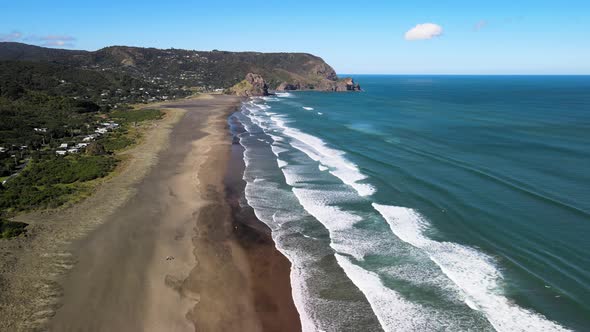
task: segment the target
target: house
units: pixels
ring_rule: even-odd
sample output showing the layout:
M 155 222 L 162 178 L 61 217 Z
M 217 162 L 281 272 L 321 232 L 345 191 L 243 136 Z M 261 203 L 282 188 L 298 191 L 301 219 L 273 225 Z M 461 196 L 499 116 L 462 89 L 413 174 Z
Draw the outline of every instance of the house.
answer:
M 60 156 L 66 155 L 67 151 L 62 150 L 59 150 L 55 151 L 57 155 L 62 155 Z
M 3 147 L 0 147 L 0 153 L 3 153 L 7 151 L 7 148 Z
M 68 147 L 68 143 L 63 143 L 58 147 L 61 149 L 67 149 Z
M 76 146 L 76 148 L 81 149 L 79 148 L 84 148 L 88 146 L 88 143 L 78 143 Z
M 107 133 L 109 131 L 105 128 L 98 128 L 95 130 L 95 134 L 96 133 L 100 135 Z
M 101 124 L 104 128 L 108 130 L 117 128 L 118 126 L 119 128 L 119 124 L 112 122 L 114 121 L 111 121 L 102 123 Z
M 46 133 L 48 129 L 49 128 L 34 128 L 33 130 L 36 132 L 42 133 Z
M 95 134 L 91 134 L 93 135 L 89 135 L 83 138 L 83 140 L 84 142 L 88 142 L 93 141 L 96 137 L 97 135 Z
M 69 153 L 70 153 L 74 154 L 79 152 L 79 149 L 77 148 L 71 148 L 66 151 Z

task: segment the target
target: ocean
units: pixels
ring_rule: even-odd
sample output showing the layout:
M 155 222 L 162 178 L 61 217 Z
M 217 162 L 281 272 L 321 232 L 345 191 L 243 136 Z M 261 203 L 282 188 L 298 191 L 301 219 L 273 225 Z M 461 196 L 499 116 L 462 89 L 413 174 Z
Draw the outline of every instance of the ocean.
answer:
M 240 122 L 245 130 L 237 135 L 244 150 L 246 190 L 242 203 L 252 206 L 258 218 L 270 227 L 277 247 L 292 263 L 291 280 L 295 302 L 305 331 L 590 331 L 590 76 L 354 76 L 364 90 L 357 93 L 291 92 L 247 100 L 231 119 Z

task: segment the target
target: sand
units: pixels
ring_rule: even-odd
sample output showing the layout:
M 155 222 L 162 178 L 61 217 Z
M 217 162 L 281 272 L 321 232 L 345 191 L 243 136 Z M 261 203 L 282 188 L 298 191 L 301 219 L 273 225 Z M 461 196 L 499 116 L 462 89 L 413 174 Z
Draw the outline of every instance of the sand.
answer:
M 7 256 L 12 259 L 1 272 L 4 282 L 0 304 L 0 330 L 27 330 L 39 328 L 60 331 L 300 331 L 299 318 L 292 301 L 289 280 L 289 262 L 275 249 L 268 230 L 247 211 L 242 211 L 236 203 L 242 187 L 239 163 L 241 159 L 232 154 L 232 141 L 227 128 L 227 117 L 238 105 L 240 99 L 224 96 L 201 98 L 165 104 L 167 117 L 147 135 L 145 141 L 129 153 L 133 156 L 123 170 L 100 186 L 96 193 L 81 203 L 57 213 L 40 214 L 23 217 L 27 221 L 35 220 L 46 229 L 68 225 L 74 233 L 49 236 L 40 229 L 29 242 L 16 245 Z M 21 272 L 26 278 L 15 278 Z

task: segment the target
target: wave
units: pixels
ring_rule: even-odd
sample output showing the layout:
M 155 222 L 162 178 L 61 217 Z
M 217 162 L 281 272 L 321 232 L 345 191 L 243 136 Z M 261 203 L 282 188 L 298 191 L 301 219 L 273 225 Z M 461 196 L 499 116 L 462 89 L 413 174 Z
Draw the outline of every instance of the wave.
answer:
M 276 116 L 270 116 L 271 120 L 273 120 L 276 126 L 284 134 L 292 139 L 291 146 L 303 152 L 310 158 L 330 168 L 330 173 L 339 178 L 341 181 L 355 189 L 361 196 L 370 196 L 375 192 L 375 188 L 369 184 L 359 182 L 368 178 L 360 172 L 357 165 L 351 162 L 344 157 L 345 153 L 342 151 L 328 147 L 326 143 L 315 136 L 304 133 L 297 129 L 288 126 L 285 120 Z
M 472 248 L 449 242 L 440 242 L 432 240 L 424 235 L 424 231 L 429 228 L 429 224 L 418 213 L 411 209 L 403 207 L 384 205 L 373 203 L 373 206 L 389 224 L 392 231 L 401 240 L 425 251 L 429 256 L 441 269 L 465 294 L 465 303 L 474 310 L 482 311 L 497 331 L 569 331 L 539 314 L 518 306 L 512 302 L 502 294 L 501 287 L 502 276 L 492 258 Z
M 305 110 L 309 111 L 313 111 L 315 109 L 312 107 L 307 107 L 303 106 L 302 108 Z
M 393 290 L 385 286 L 378 275 L 372 272 L 366 270 L 351 262 L 349 258 L 339 254 L 335 254 L 337 261 L 351 280 L 366 296 L 382 327 L 386 331 L 430 331 L 441 330 L 441 326 L 451 327 L 453 324 L 449 317 L 445 317 L 440 313 L 426 308 L 419 304 L 413 303 L 405 299 L 399 294 Z
M 544 316 L 513 304 L 502 292 L 502 275 L 492 258 L 472 248 L 455 243 L 434 241 L 423 234 L 431 227 L 419 213 L 409 208 L 378 204 L 369 202 L 372 212 L 347 211 L 336 205 L 365 200 L 375 192 L 375 188 L 361 181 L 368 179 L 360 171 L 357 165 L 347 159 L 344 152 L 330 147 L 321 139 L 289 126 L 288 118 L 268 111 L 270 107 L 253 106 L 248 108 L 253 113 L 247 116 L 272 138 L 271 148 L 281 172 L 295 197 L 303 209 L 323 225 L 329 231 L 330 245 L 334 250 L 337 262 L 347 276 L 365 296 L 383 329 L 387 331 L 410 331 L 435 330 L 445 327 L 455 330 L 473 329 L 451 315 L 448 311 L 408 300 L 394 289 L 386 286 L 378 273 L 365 268 L 356 263 L 363 262 L 367 255 L 378 254 L 391 255 L 388 249 L 394 236 L 388 234 L 371 234 L 354 226 L 368 219 L 367 212 L 379 218 L 376 212 L 386 221 L 396 238 L 420 250 L 425 255 L 424 260 L 446 278 L 442 286 L 452 290 L 467 311 L 479 312 L 497 331 L 568 331 Z M 290 250 L 285 250 L 285 254 L 293 264 L 292 274 L 294 294 L 298 311 L 308 317 L 305 330 L 317 329 L 316 323 L 311 319 L 309 299 L 304 283 L 305 269 L 301 268 L 301 260 Z M 293 147 L 317 163 L 313 165 L 316 173 L 327 170 L 355 191 L 332 185 L 317 185 L 308 165 L 293 165 L 277 157 L 285 153 L 288 157 Z M 278 205 L 275 196 L 259 198 L 261 187 L 255 193 L 252 181 L 247 184 L 248 200 L 259 216 L 261 202 L 278 210 Z M 275 213 L 272 217 L 260 215 L 261 220 L 273 219 L 274 224 Z M 405 280 L 411 280 L 413 269 Z M 386 236 L 390 238 L 388 242 L 381 239 Z M 282 241 L 275 241 L 279 247 Z M 268 186 L 266 182 L 260 186 Z
M 284 98 L 293 98 L 294 96 L 294 95 L 288 92 L 275 92 L 275 94 L 277 97 Z

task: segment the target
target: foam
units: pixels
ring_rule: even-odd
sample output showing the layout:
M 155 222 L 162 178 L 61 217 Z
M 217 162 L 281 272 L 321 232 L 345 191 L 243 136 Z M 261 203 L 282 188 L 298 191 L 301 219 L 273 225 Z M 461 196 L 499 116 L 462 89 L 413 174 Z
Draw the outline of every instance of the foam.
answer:
M 449 327 L 452 323 L 442 315 L 427 309 L 420 305 L 407 301 L 395 291 L 383 285 L 379 276 L 356 265 L 348 258 L 339 254 L 335 254 L 336 259 L 339 264 L 353 283 L 361 290 L 368 300 L 382 327 L 386 331 L 432 331 L 439 330 L 443 326 Z
M 294 95 L 288 92 L 275 92 L 275 95 L 280 98 L 293 98 L 294 96 Z
M 292 190 L 305 210 L 315 217 L 331 232 L 341 231 L 351 228 L 356 223 L 362 220 L 361 218 L 351 213 L 343 211 L 339 208 L 335 206 L 331 206 L 327 204 L 331 198 L 322 191 L 318 190 L 299 188 L 293 188 Z
M 284 119 L 272 116 L 271 118 L 282 131 L 286 135 L 295 140 L 290 144 L 304 153 L 313 160 L 318 161 L 330 168 L 330 173 L 337 177 L 346 184 L 352 187 L 362 196 L 371 196 L 376 190 L 369 184 L 358 182 L 368 178 L 360 172 L 357 165 L 347 160 L 344 156 L 345 152 L 328 147 L 325 142 L 315 136 L 304 133 L 297 129 L 292 128 L 286 125 Z
M 282 168 L 288 165 L 289 164 L 285 161 L 277 158 L 276 160 L 279 168 Z
M 321 164 L 319 164 L 318 167 L 320 171 L 325 171 L 329 169 L 329 168 Z
M 379 212 L 388 223 L 393 233 L 401 240 L 425 251 L 433 262 L 437 264 L 445 275 L 461 289 L 465 296 L 465 303 L 473 309 L 482 311 L 488 320 L 497 331 L 568 331 L 563 327 L 541 315 L 520 307 L 513 303 L 501 293 L 501 283 L 502 276 L 492 258 L 472 248 L 454 243 L 434 241 L 424 236 L 424 230 L 429 227 L 428 223 L 414 210 L 402 207 L 383 205 L 372 203 L 373 207 Z
M 304 107 L 306 106 L 302 107 L 303 109 L 308 111 L 312 111 L 315 109 L 312 107 Z

